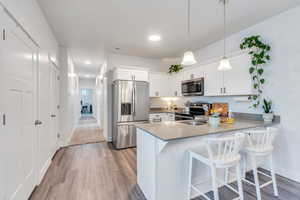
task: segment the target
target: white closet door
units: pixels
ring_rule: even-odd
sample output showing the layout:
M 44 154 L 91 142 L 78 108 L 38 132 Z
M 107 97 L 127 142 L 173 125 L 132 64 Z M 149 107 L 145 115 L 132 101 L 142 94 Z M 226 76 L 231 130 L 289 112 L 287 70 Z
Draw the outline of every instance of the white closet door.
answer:
M 6 187 L 5 190 L 5 198 L 13 200 L 18 199 L 27 199 L 34 187 L 36 179 L 35 175 L 36 129 L 34 123 L 36 116 L 36 111 L 35 106 L 36 102 L 35 89 L 35 67 L 33 61 L 33 48 L 28 45 L 24 38 L 26 38 L 17 27 L 12 28 L 7 28 L 5 40 L 1 43 L 2 48 L 6 50 L 0 53 L 0 65 L 2 69 L 1 74 L 1 84 L 3 84 L 1 93 L 3 102 L 3 112 L 6 116 L 6 123 L 4 127 L 5 130 L 1 139 L 5 139 L 2 143 L 5 153 L 3 158 L 4 162 L 4 178 Z

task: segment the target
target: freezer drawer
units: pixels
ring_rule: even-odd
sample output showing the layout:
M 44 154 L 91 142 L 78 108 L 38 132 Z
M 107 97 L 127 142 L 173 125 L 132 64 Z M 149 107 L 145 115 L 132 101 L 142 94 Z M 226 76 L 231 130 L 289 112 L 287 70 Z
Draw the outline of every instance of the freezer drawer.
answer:
M 141 123 L 148 123 L 146 122 L 132 122 L 130 123 L 121 123 L 117 124 L 116 128 L 115 133 L 113 136 L 113 144 L 116 149 L 122 149 L 132 147 L 136 147 L 136 128 L 134 125 L 134 124 Z

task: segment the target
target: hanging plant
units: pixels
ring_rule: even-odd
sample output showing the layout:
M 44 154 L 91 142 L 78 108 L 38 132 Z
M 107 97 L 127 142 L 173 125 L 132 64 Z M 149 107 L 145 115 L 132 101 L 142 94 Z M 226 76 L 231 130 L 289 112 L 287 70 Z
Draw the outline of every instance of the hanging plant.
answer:
M 261 101 L 261 97 L 263 92 L 263 85 L 264 85 L 266 81 L 264 77 L 263 78 L 264 71 L 263 66 L 270 61 L 270 57 L 269 52 L 272 48 L 267 44 L 263 43 L 260 39 L 260 36 L 252 36 L 250 37 L 246 37 L 240 45 L 240 49 L 242 50 L 249 49 L 249 53 L 248 53 L 251 57 L 251 65 L 249 69 L 249 74 L 250 72 L 253 82 L 253 86 L 255 94 L 249 97 L 249 100 L 251 100 L 253 104 L 251 105 L 255 108 L 256 108 L 260 105 Z
M 169 73 L 168 71 L 169 74 L 176 73 L 177 73 L 183 69 L 183 67 L 179 64 L 175 64 L 177 65 L 171 65 L 169 68 Z

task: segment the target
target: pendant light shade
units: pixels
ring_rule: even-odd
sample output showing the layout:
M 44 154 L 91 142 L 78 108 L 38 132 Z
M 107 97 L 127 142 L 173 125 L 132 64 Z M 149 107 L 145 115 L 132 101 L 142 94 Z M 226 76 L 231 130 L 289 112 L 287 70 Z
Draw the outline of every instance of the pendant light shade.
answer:
M 218 69 L 220 71 L 227 71 L 232 69 L 232 67 L 230 63 L 228 58 L 227 57 L 223 57 L 221 61 L 220 62 Z
M 188 50 L 184 54 L 183 60 L 182 60 L 181 64 L 185 66 L 196 64 L 197 62 L 194 56 L 193 52 Z M 187 21 L 187 27 L 188 39 L 188 43 L 190 43 L 190 23 L 191 25 L 190 20 L 190 0 L 188 0 L 188 8 L 187 12 L 188 16 Z
M 189 51 L 188 51 L 184 53 L 184 56 L 182 61 L 181 64 L 186 66 L 196 64 L 197 62 L 195 59 L 193 52 Z
M 221 0 L 221 1 L 224 5 L 224 14 L 223 12 L 224 16 L 224 55 L 221 61 L 220 62 L 218 69 L 220 71 L 227 71 L 232 69 L 232 67 L 229 60 L 226 56 L 226 6 L 227 0 Z

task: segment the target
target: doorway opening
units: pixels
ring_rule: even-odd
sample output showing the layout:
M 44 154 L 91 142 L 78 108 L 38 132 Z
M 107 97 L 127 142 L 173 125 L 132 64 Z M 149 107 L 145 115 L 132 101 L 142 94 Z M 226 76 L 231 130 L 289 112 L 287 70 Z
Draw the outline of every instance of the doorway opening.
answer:
M 93 107 L 93 89 L 87 89 L 85 88 L 80 90 L 80 96 L 81 114 L 81 118 L 85 119 L 94 118 L 93 115 L 94 114 Z

